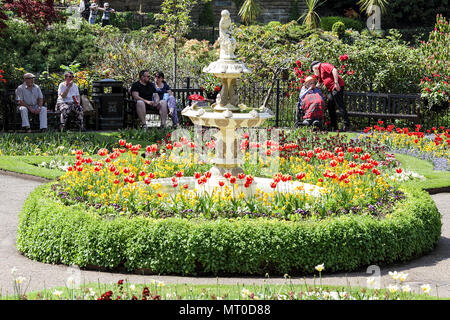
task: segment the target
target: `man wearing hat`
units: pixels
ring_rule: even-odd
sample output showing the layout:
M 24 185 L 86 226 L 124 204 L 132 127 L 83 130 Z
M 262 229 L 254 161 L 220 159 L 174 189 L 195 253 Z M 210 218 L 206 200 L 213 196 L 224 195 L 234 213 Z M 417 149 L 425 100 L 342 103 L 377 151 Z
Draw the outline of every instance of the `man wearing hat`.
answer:
M 27 132 L 31 132 L 28 114 L 29 111 L 33 114 L 39 114 L 40 126 L 41 131 L 47 131 L 47 108 L 43 106 L 43 95 L 39 86 L 34 84 L 34 80 L 35 76 L 29 72 L 24 75 L 24 83 L 18 86 L 15 92 L 17 104 L 18 104 L 18 111 L 20 112 L 22 121 L 22 128 L 26 130 Z
M 343 131 L 350 130 L 350 123 L 346 107 L 344 104 L 343 96 L 344 88 L 344 81 L 339 75 L 337 70 L 332 64 L 319 62 L 320 61 L 314 61 L 311 65 L 311 70 L 318 78 L 318 82 L 324 84 L 327 89 L 328 93 L 328 101 L 327 106 L 329 113 L 332 128 L 337 130 L 338 126 L 337 121 L 336 108 L 339 108 L 341 110 L 344 122 Z

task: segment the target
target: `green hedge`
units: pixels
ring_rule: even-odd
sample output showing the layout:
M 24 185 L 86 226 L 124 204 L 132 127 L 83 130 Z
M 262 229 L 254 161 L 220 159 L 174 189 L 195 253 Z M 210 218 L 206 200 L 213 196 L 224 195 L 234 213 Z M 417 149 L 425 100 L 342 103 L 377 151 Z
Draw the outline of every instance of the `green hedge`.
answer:
M 358 20 L 345 17 L 335 16 L 331 16 L 327 17 L 322 17 L 320 20 L 320 28 L 326 31 L 332 31 L 332 26 L 337 22 L 341 22 L 345 24 L 346 29 L 352 29 L 358 31 L 360 31 L 364 29 L 364 24 L 360 21 Z
M 209 221 L 174 219 L 157 220 L 143 217 L 104 220 L 80 206 L 67 207 L 44 196 L 50 185 L 45 185 L 36 189 L 26 201 L 21 213 L 18 231 L 17 248 L 29 258 L 47 263 L 73 264 L 85 267 L 125 268 L 130 271 L 145 271 L 153 273 L 170 274 L 282 274 L 312 273 L 316 264 L 324 263 L 327 272 L 350 271 L 372 264 L 382 265 L 406 261 L 430 251 L 440 238 L 441 228 L 440 215 L 433 201 L 427 193 L 415 189 L 407 190 L 407 199 L 399 205 L 391 217 L 380 220 L 367 216 L 343 216 L 325 221 L 296 223 L 276 220 L 257 219 L 253 220 L 223 220 Z

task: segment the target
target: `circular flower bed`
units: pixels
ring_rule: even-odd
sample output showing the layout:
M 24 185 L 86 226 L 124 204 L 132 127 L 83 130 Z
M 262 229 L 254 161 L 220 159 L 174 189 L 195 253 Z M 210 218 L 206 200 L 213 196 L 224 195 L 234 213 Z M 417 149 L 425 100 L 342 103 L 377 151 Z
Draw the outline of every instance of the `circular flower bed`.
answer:
M 212 194 L 198 192 L 210 176 L 210 157 L 200 155 L 214 152 L 215 142 L 209 138 L 203 146 L 184 136 L 144 148 L 121 140 L 118 147 L 111 150 L 101 149 L 95 157 L 86 155 L 81 149 L 76 152 L 76 161 L 59 181 L 37 189 L 26 202 L 20 221 L 17 247 L 29 258 L 51 263 L 59 263 L 164 273 L 190 274 L 203 273 L 242 273 L 249 274 L 310 272 L 318 263 L 325 263 L 329 271 L 349 271 L 373 263 L 380 264 L 406 260 L 431 250 L 440 237 L 440 216 L 432 200 L 423 191 L 399 189 L 395 180 L 401 169 L 395 167 L 395 162 L 385 157 L 382 146 L 368 141 L 361 144 L 338 137 L 298 135 L 282 134 L 277 139 L 252 142 L 252 134 L 244 133 L 240 145 L 246 173 L 235 177 L 227 172 Z M 314 196 L 299 188 L 293 193 L 283 193 L 277 188 L 295 180 L 321 187 L 321 194 Z M 256 176 L 271 177 L 270 192 L 258 190 L 248 198 L 239 188 L 250 188 Z M 171 182 L 167 190 L 160 182 L 162 177 Z M 196 183 L 184 183 L 187 176 Z

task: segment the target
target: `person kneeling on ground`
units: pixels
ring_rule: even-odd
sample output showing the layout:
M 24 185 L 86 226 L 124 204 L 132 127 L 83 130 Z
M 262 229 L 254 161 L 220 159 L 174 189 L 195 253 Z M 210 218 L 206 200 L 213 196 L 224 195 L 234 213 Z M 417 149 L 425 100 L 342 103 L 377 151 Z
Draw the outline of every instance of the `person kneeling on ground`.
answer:
M 43 132 L 47 130 L 47 108 L 43 104 L 43 95 L 38 85 L 34 84 L 34 80 L 35 76 L 29 72 L 24 75 L 24 83 L 18 86 L 15 92 L 16 96 L 16 100 L 18 105 L 18 111 L 20 112 L 22 121 L 22 128 L 26 130 L 26 132 L 31 132 L 29 120 L 28 116 L 28 112 L 35 114 L 39 114 L 40 126 L 40 130 Z
M 167 102 L 168 110 L 168 114 L 172 121 L 174 126 L 178 126 L 178 121 L 179 123 L 176 107 L 176 100 L 170 86 L 164 80 L 164 72 L 158 71 L 155 75 L 155 81 L 154 83 L 156 92 L 159 96 L 160 101 L 164 101 Z
M 156 91 L 155 86 L 150 80 L 150 74 L 147 70 L 143 70 L 139 72 L 139 80 L 133 84 L 130 91 L 132 96 L 136 101 L 136 111 L 141 123 L 141 129 L 146 129 L 147 128 L 145 116 L 146 116 L 146 110 L 147 106 L 149 106 L 157 109 L 159 112 L 161 120 L 161 127 L 166 128 L 166 121 L 168 113 L 168 108 L 167 101 L 161 100 L 157 92 Z
M 315 126 L 321 127 L 324 121 L 325 99 L 320 89 L 316 87 L 316 78 L 312 76 L 308 76 L 305 80 L 304 84 L 300 92 L 299 99 L 297 106 L 296 128 L 301 124 L 302 125 L 310 126 L 311 124 Z
M 80 131 L 86 131 L 84 127 L 83 118 L 83 109 L 80 103 L 80 96 L 78 88 L 76 84 L 73 80 L 74 76 L 72 71 L 67 71 L 64 75 L 65 81 L 59 84 L 58 91 L 58 95 L 56 107 L 56 110 L 61 112 L 60 121 L 60 130 L 64 131 L 66 127 L 68 116 L 69 118 L 70 113 L 74 113 L 77 120 Z

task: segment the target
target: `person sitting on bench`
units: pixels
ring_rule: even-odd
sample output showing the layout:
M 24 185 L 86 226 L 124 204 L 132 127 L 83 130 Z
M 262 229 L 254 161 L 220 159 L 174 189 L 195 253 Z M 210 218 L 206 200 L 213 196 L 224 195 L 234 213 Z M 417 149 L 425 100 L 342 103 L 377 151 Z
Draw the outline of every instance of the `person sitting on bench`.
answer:
M 34 80 L 35 76 L 29 72 L 24 75 L 24 83 L 18 86 L 15 92 L 17 104 L 18 104 L 18 110 L 20 113 L 22 121 L 22 128 L 26 130 L 26 132 L 31 132 L 28 114 L 29 111 L 33 114 L 39 114 L 40 126 L 40 130 L 43 132 L 47 130 L 47 108 L 43 104 L 43 95 L 39 86 L 34 84 Z
M 316 87 L 316 78 L 313 76 L 308 76 L 305 80 L 304 84 L 302 88 L 299 96 L 299 100 L 297 104 L 297 115 L 296 124 L 297 128 L 300 124 L 308 126 L 312 125 L 316 126 L 321 127 L 324 121 L 325 99 L 320 89 Z
M 79 90 L 74 80 L 74 75 L 72 71 L 68 71 L 64 73 L 64 82 L 59 83 L 58 92 L 58 96 L 56 106 L 56 110 L 61 112 L 60 121 L 60 130 L 62 131 L 66 130 L 66 126 L 68 118 L 71 113 L 75 114 L 78 124 L 79 130 L 83 132 L 86 131 L 84 127 L 83 116 L 84 118 L 83 109 L 81 103 Z
M 145 118 L 146 114 L 146 110 L 147 106 L 149 106 L 157 109 L 159 112 L 161 120 L 161 127 L 164 128 L 166 127 L 166 123 L 168 112 L 168 106 L 167 101 L 160 100 L 159 96 L 155 89 L 155 85 L 150 81 L 150 74 L 147 70 L 143 70 L 139 72 L 139 80 L 133 84 L 130 91 L 132 96 L 136 101 L 136 112 L 141 124 L 141 129 L 147 129 L 146 120 Z
M 164 73 L 160 71 L 155 73 L 155 83 L 154 81 L 155 88 L 160 100 L 166 101 L 168 105 L 168 114 L 171 118 L 174 126 L 177 127 L 179 122 L 176 107 L 176 101 L 175 97 L 171 88 L 164 79 Z

